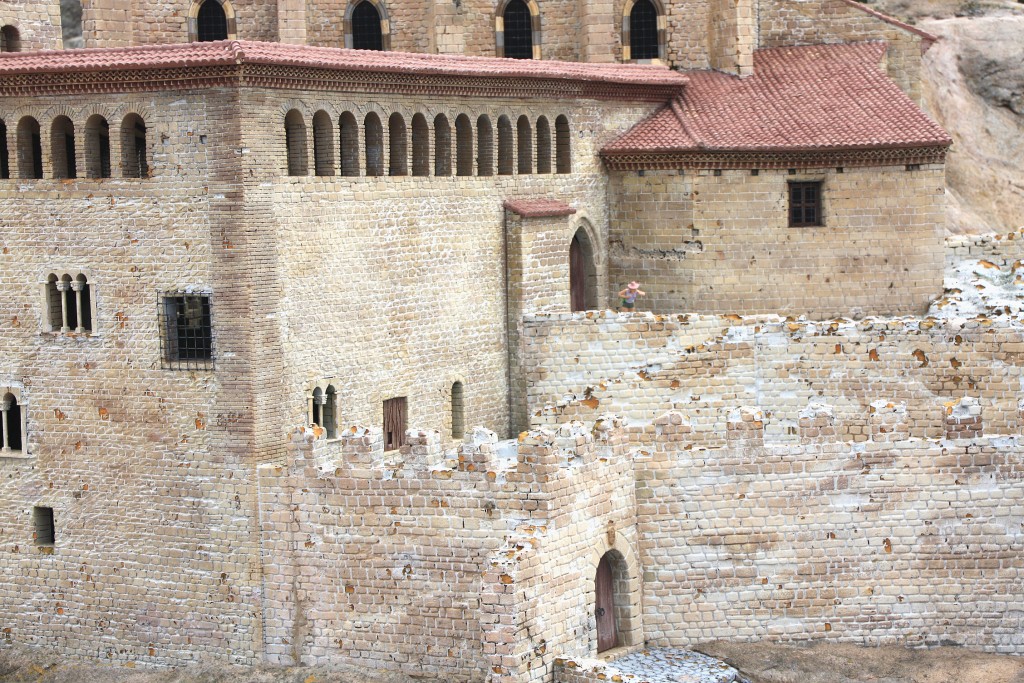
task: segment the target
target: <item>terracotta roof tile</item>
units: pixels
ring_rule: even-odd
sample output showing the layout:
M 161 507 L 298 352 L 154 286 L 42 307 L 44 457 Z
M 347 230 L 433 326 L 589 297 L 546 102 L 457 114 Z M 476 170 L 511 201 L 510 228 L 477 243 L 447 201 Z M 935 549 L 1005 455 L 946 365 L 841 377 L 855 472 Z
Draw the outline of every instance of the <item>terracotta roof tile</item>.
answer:
M 884 43 L 804 46 L 768 49 L 755 52 L 755 74 L 744 79 L 716 72 L 689 72 L 690 82 L 680 97 L 604 148 L 603 155 L 688 151 L 775 151 L 932 146 L 951 144 L 950 137 L 919 108 L 880 68 L 886 48 Z
M 684 75 L 661 66 L 585 63 L 369 51 L 248 41 L 219 41 L 215 42 L 151 46 L 9 53 L 0 53 L 0 75 L 31 73 L 59 73 L 71 71 L 113 71 L 177 67 L 195 67 L 240 64 L 263 64 L 357 71 L 447 76 L 530 78 L 597 82 L 628 85 L 683 86 L 688 81 Z
M 503 205 L 505 209 L 526 218 L 567 216 L 575 214 L 576 210 L 564 202 L 551 199 L 537 199 L 522 198 L 506 200 Z

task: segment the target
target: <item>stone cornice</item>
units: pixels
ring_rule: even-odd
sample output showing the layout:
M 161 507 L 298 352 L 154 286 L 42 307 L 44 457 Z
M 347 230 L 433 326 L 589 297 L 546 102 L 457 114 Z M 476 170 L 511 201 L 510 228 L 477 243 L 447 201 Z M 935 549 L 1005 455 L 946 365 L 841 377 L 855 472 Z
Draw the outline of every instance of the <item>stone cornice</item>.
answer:
M 710 150 L 628 153 L 602 153 L 601 156 L 607 168 L 613 170 L 727 169 L 769 169 L 886 166 L 918 164 L 943 164 L 948 146 L 934 145 L 923 147 L 898 147 L 797 150 L 760 150 L 718 151 Z

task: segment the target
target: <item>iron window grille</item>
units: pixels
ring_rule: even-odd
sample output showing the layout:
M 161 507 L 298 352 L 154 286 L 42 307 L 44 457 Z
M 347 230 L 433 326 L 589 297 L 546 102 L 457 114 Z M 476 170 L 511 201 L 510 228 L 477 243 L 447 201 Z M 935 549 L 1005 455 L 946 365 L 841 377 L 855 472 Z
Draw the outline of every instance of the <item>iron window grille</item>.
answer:
M 503 17 L 503 23 L 504 57 L 518 59 L 533 59 L 532 15 L 527 4 L 521 0 L 511 0 L 504 10 Z
M 197 18 L 197 38 L 199 42 L 208 42 L 228 39 L 228 30 L 226 14 L 219 0 L 207 0 L 200 6 Z
M 821 196 L 821 182 L 789 182 L 789 227 L 818 227 L 823 226 Z
M 656 7 L 648 0 L 638 0 L 631 11 L 629 27 L 630 35 L 630 59 L 635 60 L 649 60 L 659 58 L 659 39 L 657 21 L 658 17 Z
M 172 293 L 163 295 L 160 307 L 161 325 L 161 346 L 162 368 L 178 370 L 195 370 L 212 369 L 214 365 L 211 312 L 211 297 L 207 294 Z
M 351 20 L 352 28 L 353 49 L 383 51 L 383 37 L 380 14 L 369 0 L 363 0 L 353 11 Z

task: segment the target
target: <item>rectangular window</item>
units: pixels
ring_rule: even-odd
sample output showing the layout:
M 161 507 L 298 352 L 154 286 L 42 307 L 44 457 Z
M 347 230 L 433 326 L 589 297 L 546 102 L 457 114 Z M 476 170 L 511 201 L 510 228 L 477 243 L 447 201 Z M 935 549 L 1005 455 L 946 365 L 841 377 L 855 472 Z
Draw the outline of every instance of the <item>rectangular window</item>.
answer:
M 162 367 L 169 369 L 208 369 L 213 367 L 212 334 L 210 296 L 203 294 L 172 294 L 164 296 L 161 306 L 162 330 Z
M 32 517 L 34 544 L 38 546 L 53 546 L 55 543 L 55 533 L 53 509 L 48 507 L 33 507 L 32 513 Z
M 823 226 L 821 199 L 821 182 L 789 182 L 789 227 Z
M 384 451 L 398 450 L 404 443 L 404 437 L 406 429 L 407 411 L 407 400 L 404 396 L 385 400 L 383 404 L 383 415 Z

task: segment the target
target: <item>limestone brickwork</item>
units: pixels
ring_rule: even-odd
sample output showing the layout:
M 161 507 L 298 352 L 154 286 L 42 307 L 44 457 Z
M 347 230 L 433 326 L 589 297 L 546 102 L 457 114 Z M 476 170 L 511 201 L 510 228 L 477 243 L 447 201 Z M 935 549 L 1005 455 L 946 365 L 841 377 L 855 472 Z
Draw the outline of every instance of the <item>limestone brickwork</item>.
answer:
M 798 313 L 820 318 L 848 315 L 922 314 L 941 286 L 944 197 L 943 166 L 927 165 L 914 170 L 897 167 L 783 169 L 735 170 L 636 171 L 611 173 L 612 211 L 609 236 L 609 279 L 616 291 L 635 278 L 651 291 L 638 308 L 657 312 L 750 313 Z M 822 227 L 788 227 L 788 182 L 808 180 L 822 182 L 824 200 Z

